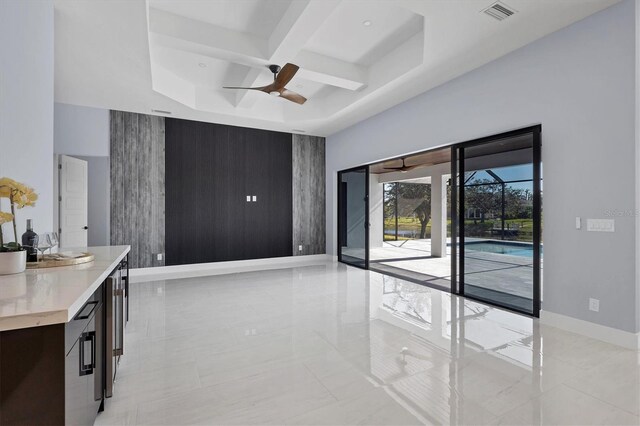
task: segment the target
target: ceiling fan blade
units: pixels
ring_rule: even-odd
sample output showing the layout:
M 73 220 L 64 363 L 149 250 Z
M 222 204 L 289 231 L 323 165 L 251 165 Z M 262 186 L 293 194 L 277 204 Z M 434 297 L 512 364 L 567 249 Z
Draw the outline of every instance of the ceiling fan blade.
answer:
M 298 104 L 304 104 L 307 100 L 306 98 L 299 94 L 295 92 L 286 89 L 282 89 L 280 97 L 281 97 L 290 101 L 294 102 Z
M 284 65 L 276 77 L 274 84 L 275 90 L 279 90 L 284 89 L 287 83 L 294 77 L 297 72 L 299 68 L 298 66 L 290 63 Z
M 263 90 L 263 87 L 230 87 L 224 86 L 223 89 L 232 89 L 249 90 Z

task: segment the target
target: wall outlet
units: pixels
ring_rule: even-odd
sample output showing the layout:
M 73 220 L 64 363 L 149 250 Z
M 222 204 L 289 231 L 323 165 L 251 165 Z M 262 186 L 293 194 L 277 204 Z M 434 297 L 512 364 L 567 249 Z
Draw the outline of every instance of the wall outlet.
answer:
M 161 261 L 163 260 L 163 255 L 162 253 L 158 253 L 157 255 L 156 253 L 156 260 Z
M 589 301 L 589 310 L 596 312 L 599 312 L 599 299 L 590 298 Z
M 303 251 L 303 246 L 301 245 L 299 245 L 298 248 L 299 251 Z
M 581 229 L 581 219 L 580 217 L 576 217 L 575 222 L 576 229 L 579 230 Z
M 594 232 L 615 232 L 615 219 L 587 219 L 587 231 Z

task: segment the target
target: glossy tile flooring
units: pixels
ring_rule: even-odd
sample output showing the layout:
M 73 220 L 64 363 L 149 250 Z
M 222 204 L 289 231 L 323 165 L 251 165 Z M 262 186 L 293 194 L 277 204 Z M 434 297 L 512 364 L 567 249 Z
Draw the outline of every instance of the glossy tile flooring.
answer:
M 640 424 L 640 369 L 638 353 L 542 325 L 537 321 L 419 285 L 330 262 L 312 266 L 228 275 L 131 284 L 131 318 L 127 328 L 125 356 L 121 363 L 114 397 L 107 401 L 106 411 L 99 415 L 96 424 L 323 424 L 327 425 L 352 424 Z

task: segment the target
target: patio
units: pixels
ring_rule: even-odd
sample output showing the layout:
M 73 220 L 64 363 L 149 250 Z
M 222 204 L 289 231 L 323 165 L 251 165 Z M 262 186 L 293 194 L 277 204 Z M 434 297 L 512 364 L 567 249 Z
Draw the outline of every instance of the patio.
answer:
M 465 257 L 466 281 L 466 294 L 480 298 L 496 301 L 517 309 L 530 309 L 532 297 L 532 258 L 521 256 L 468 250 Z M 446 257 L 431 257 L 431 242 L 428 238 L 398 241 L 385 241 L 381 247 L 370 247 L 370 269 L 396 276 L 401 276 L 426 285 L 450 290 L 451 270 L 451 240 L 447 240 Z M 483 240 L 477 239 L 467 239 L 468 242 L 478 242 Z

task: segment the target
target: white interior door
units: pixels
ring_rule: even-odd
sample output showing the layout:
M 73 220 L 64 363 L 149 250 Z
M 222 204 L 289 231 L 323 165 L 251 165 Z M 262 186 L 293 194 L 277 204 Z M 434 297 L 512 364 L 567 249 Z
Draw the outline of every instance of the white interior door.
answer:
M 60 155 L 59 183 L 59 212 L 60 234 L 60 246 L 65 248 L 74 247 L 86 247 L 88 235 L 88 165 L 86 161 L 64 155 Z

